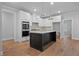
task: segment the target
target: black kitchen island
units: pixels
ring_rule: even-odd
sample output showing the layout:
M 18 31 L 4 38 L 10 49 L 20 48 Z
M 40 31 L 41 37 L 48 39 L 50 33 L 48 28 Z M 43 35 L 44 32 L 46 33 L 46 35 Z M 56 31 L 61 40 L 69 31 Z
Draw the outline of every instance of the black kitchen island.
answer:
M 54 31 L 42 31 L 44 32 L 36 31 L 31 31 L 30 34 L 30 47 L 34 48 L 38 50 L 42 51 L 49 47 L 50 43 L 53 42 L 53 43 L 56 42 L 56 32 Z

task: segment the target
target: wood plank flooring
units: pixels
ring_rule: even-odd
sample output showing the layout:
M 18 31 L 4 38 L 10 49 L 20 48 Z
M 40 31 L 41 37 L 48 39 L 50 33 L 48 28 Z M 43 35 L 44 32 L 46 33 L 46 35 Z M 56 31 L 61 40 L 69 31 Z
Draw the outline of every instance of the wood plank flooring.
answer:
M 17 43 L 13 40 L 4 41 L 3 44 L 3 49 L 4 47 L 3 54 L 5 56 L 79 56 L 79 41 L 77 40 L 73 40 L 67 39 L 66 43 L 64 45 L 63 42 L 65 40 L 61 39 L 57 39 L 57 41 L 44 51 L 42 52 L 30 47 L 29 42 L 24 41 L 26 42 Z

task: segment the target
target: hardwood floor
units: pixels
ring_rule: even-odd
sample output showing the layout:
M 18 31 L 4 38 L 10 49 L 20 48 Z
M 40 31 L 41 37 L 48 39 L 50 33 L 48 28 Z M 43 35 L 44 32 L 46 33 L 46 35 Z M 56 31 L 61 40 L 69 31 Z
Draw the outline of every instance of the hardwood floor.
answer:
M 3 54 L 5 56 L 79 56 L 79 41 L 78 40 L 74 40 L 66 39 L 66 43 L 65 40 L 61 39 L 62 40 L 58 39 L 57 39 L 56 43 L 53 44 L 48 48 L 46 50 L 42 52 L 30 47 L 29 44 L 29 42 L 27 42 L 17 43 L 13 40 L 4 41 L 3 44 L 3 49 L 4 47 Z M 64 41 L 65 43 L 66 44 L 63 43 Z
M 34 56 L 35 55 L 39 55 L 40 51 L 37 50 L 32 48 L 29 46 L 29 42 L 27 42 L 17 43 L 12 40 L 8 40 L 10 41 L 3 42 L 4 46 L 4 53 L 2 54 L 9 56 L 23 56 L 27 55 L 28 56 L 29 55 Z

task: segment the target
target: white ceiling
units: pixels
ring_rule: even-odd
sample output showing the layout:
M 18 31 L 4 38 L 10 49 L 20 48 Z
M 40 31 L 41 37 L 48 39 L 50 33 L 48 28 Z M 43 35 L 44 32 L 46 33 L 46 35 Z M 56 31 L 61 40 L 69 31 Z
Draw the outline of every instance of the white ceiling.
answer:
M 35 13 L 39 15 L 42 16 L 47 16 L 55 14 L 60 10 L 63 14 L 63 12 L 78 11 L 79 9 L 79 2 L 54 2 L 54 5 L 50 5 L 50 2 L 1 2 L 2 4 L 12 7 L 26 11 L 31 13 Z M 33 11 L 34 7 L 35 8 L 38 10 L 35 12 Z

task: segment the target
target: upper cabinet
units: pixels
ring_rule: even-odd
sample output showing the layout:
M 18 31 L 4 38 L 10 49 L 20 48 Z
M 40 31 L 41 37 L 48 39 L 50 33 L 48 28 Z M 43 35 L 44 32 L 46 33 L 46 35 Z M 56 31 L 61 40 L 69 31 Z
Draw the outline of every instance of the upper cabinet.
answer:
M 39 24 L 41 26 L 52 26 L 52 22 L 50 20 L 46 19 L 42 19 Z
M 61 15 L 57 15 L 59 16 L 56 16 L 48 18 L 48 20 L 51 20 L 53 22 L 61 22 Z
M 37 22 L 38 24 L 41 20 L 40 16 L 39 16 L 35 14 L 33 14 L 32 17 L 32 22 Z
M 61 15 L 57 16 L 55 16 L 53 22 L 61 22 Z
M 52 26 L 54 22 L 61 22 L 61 15 L 57 15 L 59 16 L 56 16 L 44 19 L 41 20 L 39 25 L 42 26 Z
M 31 17 L 30 13 L 25 12 L 23 11 L 19 11 L 19 18 L 23 20 L 28 20 L 29 21 Z

